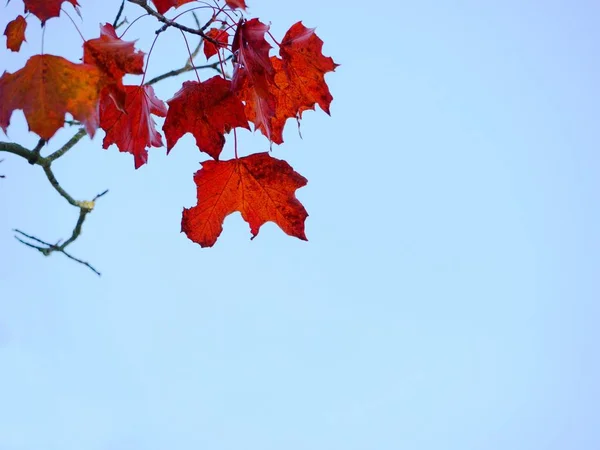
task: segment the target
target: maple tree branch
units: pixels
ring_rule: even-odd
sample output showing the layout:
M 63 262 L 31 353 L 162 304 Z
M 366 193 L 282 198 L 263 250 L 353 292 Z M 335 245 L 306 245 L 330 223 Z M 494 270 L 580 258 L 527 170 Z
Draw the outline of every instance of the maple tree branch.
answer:
M 62 187 L 56 178 L 52 170 L 51 166 L 54 161 L 62 156 L 86 135 L 85 129 L 82 128 L 66 143 L 58 150 L 47 157 L 41 157 L 40 152 L 46 141 L 41 139 L 32 151 L 16 143 L 0 142 L 0 151 L 4 151 L 18 155 L 27 160 L 30 164 L 41 166 L 47 178 L 54 189 L 70 204 L 79 208 L 79 216 L 71 235 L 63 244 L 51 244 L 40 239 L 15 229 L 14 231 L 20 235 L 44 245 L 44 247 L 27 242 L 18 236 L 14 237 L 25 245 L 38 250 L 43 254 L 47 256 L 54 252 L 59 252 L 64 254 L 69 258 L 88 267 L 98 275 L 101 275 L 96 269 L 87 262 L 74 257 L 65 251 L 65 248 L 72 243 L 80 236 L 83 224 L 87 216 L 94 208 L 96 200 L 108 192 L 107 190 L 95 196 L 93 200 L 89 201 L 80 201 L 76 200 L 67 192 Z
M 40 239 L 33 236 L 27 234 L 15 228 L 13 231 L 29 239 L 45 245 L 47 247 L 42 247 L 31 243 L 24 240 L 18 236 L 15 236 L 16 239 L 23 244 L 31 248 L 37 249 L 39 251 L 45 256 L 49 255 L 55 251 L 62 253 L 69 258 L 81 264 L 86 266 L 100 277 L 101 273 L 97 270 L 89 263 L 73 256 L 64 250 L 64 246 L 59 246 L 52 244 L 46 242 Z M 80 219 L 82 224 L 84 219 Z
M 165 16 L 159 13 L 153 9 L 148 5 L 147 0 L 128 0 L 129 2 L 137 5 L 144 9 L 148 14 L 154 17 L 165 25 L 155 32 L 159 34 L 164 31 L 171 26 L 177 28 L 181 30 L 189 33 L 198 35 L 217 46 L 219 46 L 220 43 L 216 40 L 204 34 L 204 30 L 207 25 L 199 29 L 194 29 L 178 23 L 172 20 L 167 19 Z
M 170 77 L 176 76 L 192 70 L 209 69 L 213 69 L 220 73 L 221 73 L 220 64 L 218 60 L 217 62 L 209 64 L 197 66 L 194 66 L 187 64 L 181 68 L 167 72 L 152 79 L 145 83 L 145 85 L 151 85 Z M 232 55 L 231 55 L 223 61 L 226 61 L 232 58 Z
M 85 136 L 86 132 L 84 128 L 80 128 L 76 134 L 65 144 L 58 150 L 47 157 L 46 158 L 50 163 L 63 155 Z
M 124 8 L 125 2 L 125 0 L 122 0 L 122 2 L 119 9 L 114 21 L 113 22 L 113 26 L 116 30 L 117 29 L 119 24 L 119 20 Z
M 30 158 L 28 160 L 29 164 L 34 165 L 40 158 L 40 153 L 43 146 L 46 142 L 46 140 L 40 138 L 37 145 L 36 146 L 31 152 Z
M 4 151 L 15 154 L 24 158 L 28 161 L 30 157 L 31 159 L 32 152 L 24 147 L 18 144 L 9 142 L 0 142 L 0 151 Z

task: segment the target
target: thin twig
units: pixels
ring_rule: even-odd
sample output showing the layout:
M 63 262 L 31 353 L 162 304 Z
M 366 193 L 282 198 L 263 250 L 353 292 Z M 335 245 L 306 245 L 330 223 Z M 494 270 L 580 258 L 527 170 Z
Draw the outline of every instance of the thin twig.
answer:
M 172 26 L 186 32 L 193 34 L 199 35 L 204 39 L 218 46 L 219 42 L 205 34 L 203 29 L 194 29 L 178 23 L 174 21 L 168 19 L 163 15 L 159 13 L 153 9 L 148 5 L 147 0 L 128 0 L 129 2 L 137 5 L 144 9 L 149 15 L 151 15 L 161 22 L 166 24 L 155 33 L 159 34 L 167 28 Z
M 147 85 L 151 85 L 170 77 L 176 76 L 186 72 L 194 70 L 207 69 L 211 69 L 215 70 L 221 74 L 220 64 L 217 60 L 217 62 L 209 64 L 204 65 L 196 66 L 187 65 L 179 69 L 174 70 L 167 72 L 152 79 L 145 83 Z M 226 61 L 232 58 L 232 55 L 231 55 L 223 61 Z
M 62 187 L 56 178 L 52 170 L 52 163 L 63 155 L 68 151 L 85 135 L 85 129 L 80 129 L 73 137 L 58 150 L 47 157 L 40 156 L 40 151 L 45 143 L 41 138 L 34 150 L 30 150 L 18 144 L 4 142 L 0 142 L 0 151 L 4 151 L 15 154 L 22 157 L 32 164 L 41 166 L 50 183 L 57 192 L 70 204 L 79 208 L 79 216 L 71 235 L 63 244 L 52 244 L 18 230 L 13 230 L 26 238 L 44 245 L 44 247 L 28 242 L 17 236 L 14 237 L 24 244 L 39 251 L 46 256 L 54 252 L 59 252 L 71 259 L 86 266 L 99 275 L 101 274 L 92 266 L 87 262 L 77 258 L 68 253 L 65 248 L 72 243 L 80 236 L 83 224 L 87 216 L 94 208 L 96 200 L 106 194 L 108 189 L 97 195 L 90 201 L 80 201 L 76 200 L 68 193 Z
M 49 255 L 55 251 L 62 253 L 66 256 L 72 260 L 77 262 L 87 267 L 99 276 L 102 274 L 97 270 L 89 263 L 73 256 L 69 253 L 64 250 L 64 247 L 51 244 L 33 236 L 27 234 L 15 228 L 13 231 L 27 238 L 40 243 L 47 247 L 38 246 L 28 242 L 17 236 L 14 237 L 23 244 L 31 248 L 37 249 L 39 251 L 45 256 Z
M 58 150 L 47 157 L 46 158 L 50 163 L 63 155 L 85 136 L 86 132 L 85 128 L 80 128 L 76 134 L 65 144 Z
M 117 14 L 113 22 L 113 26 L 116 30 L 117 29 L 119 24 L 119 20 L 124 8 L 125 2 L 125 0 L 122 0 L 122 2 Z
M 80 207 L 80 202 L 76 200 L 62 188 L 53 173 L 49 165 L 45 165 L 43 168 L 45 174 L 51 184 L 58 193 L 70 204 L 76 207 Z

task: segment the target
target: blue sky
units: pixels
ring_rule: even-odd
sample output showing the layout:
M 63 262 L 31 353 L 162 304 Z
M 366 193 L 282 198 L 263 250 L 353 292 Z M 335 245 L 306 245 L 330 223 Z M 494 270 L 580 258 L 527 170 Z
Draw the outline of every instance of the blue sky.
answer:
M 135 172 L 131 155 L 101 149 L 102 132 L 80 144 L 56 164 L 56 175 L 75 198 L 88 199 L 109 187 L 71 251 L 103 271 L 101 278 L 57 254 L 46 259 L 14 240 L 12 227 L 52 241 L 67 236 L 78 213 L 50 188 L 42 172 L 11 155 L 1 155 L 0 216 L 0 450 L 16 450 L 301 449 L 588 450 L 600 448 L 599 332 L 600 200 L 599 188 L 600 42 L 598 2 L 518 1 L 325 2 L 312 0 L 292 3 L 248 1 L 251 15 L 270 23 L 277 38 L 300 18 L 324 40 L 324 53 L 342 65 L 326 78 L 334 98 L 331 118 L 320 111 L 305 113 L 300 140 L 292 123 L 272 156 L 285 159 L 310 182 L 296 194 L 308 210 L 307 243 L 287 236 L 271 223 L 251 242 L 249 228 L 237 213 L 228 218 L 216 247 L 204 250 L 179 233 L 182 208 L 195 204 L 194 173 L 204 158 L 187 134 L 166 157 L 164 149 L 151 149 L 148 164 Z M 45 52 L 81 58 L 81 39 L 67 18 L 47 21 Z M 186 51 L 179 33 L 170 30 L 158 41 L 148 72 L 155 75 L 183 64 Z M 86 38 L 97 37 L 99 23 L 113 20 L 119 2 L 80 1 L 84 22 L 74 16 Z M 17 56 L 0 49 L 0 70 L 13 72 L 42 47 L 38 21 L 31 17 L 27 43 Z M 8 137 L 32 148 L 36 142 L 20 112 L 14 114 Z M 147 52 L 156 23 L 145 17 L 128 34 Z M 269 149 L 260 134 L 239 133 L 241 155 Z M 168 100 L 187 76 L 156 85 L 157 95 Z M 21 10 L 22 2 L 14 0 L 0 13 L 0 29 Z M 57 149 L 71 134 L 59 132 L 47 150 Z M 136 17 L 136 7 L 130 5 L 126 17 Z

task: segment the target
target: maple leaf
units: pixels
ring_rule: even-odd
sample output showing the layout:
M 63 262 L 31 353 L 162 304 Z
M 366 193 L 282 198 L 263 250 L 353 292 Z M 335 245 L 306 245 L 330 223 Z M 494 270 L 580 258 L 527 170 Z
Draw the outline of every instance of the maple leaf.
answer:
M 230 7 L 234 9 L 239 8 L 245 10 L 246 8 L 245 0 L 225 0 L 225 3 Z
M 135 42 L 121 40 L 116 34 L 114 27 L 111 24 L 107 23 L 100 27 L 100 37 L 86 41 L 83 46 L 84 50 L 83 62 L 96 65 L 109 77 L 119 81 L 126 73 L 137 74 L 143 74 L 144 56 L 143 52 L 135 50 Z
M 20 15 L 18 17 L 7 24 L 4 34 L 7 38 L 7 48 L 14 52 L 18 52 L 22 44 L 25 39 L 25 32 L 27 25 L 25 18 Z
M 198 148 L 217 160 L 225 143 L 224 133 L 228 133 L 234 127 L 250 128 L 244 112 L 244 106 L 231 90 L 231 82 L 219 76 L 216 76 L 204 82 L 188 81 L 183 83 L 182 87 L 168 103 L 169 108 L 163 128 L 167 142 L 167 149 L 168 153 L 182 135 L 190 132 L 195 136 Z
M 314 28 L 306 28 L 301 22 L 297 22 L 288 30 L 281 43 L 280 52 L 290 78 L 295 86 L 305 97 L 305 104 L 299 105 L 305 109 L 313 109 L 316 102 L 329 116 L 330 112 L 329 107 L 333 98 L 324 79 L 324 74 L 333 70 L 340 65 L 335 63 L 331 57 L 325 57 L 322 53 L 323 42 L 314 32 Z
M 330 115 L 330 104 L 333 98 L 324 79 L 325 73 L 335 70 L 338 65 L 330 58 L 322 55 L 322 40 L 314 33 L 314 29 L 307 28 L 299 21 L 289 29 L 281 43 L 280 50 L 281 58 L 271 56 L 271 62 L 275 70 L 274 83 L 269 86 L 269 91 L 274 103 L 272 115 L 261 114 L 261 105 L 251 101 L 246 101 L 246 107 L 245 111 L 249 121 L 253 122 L 256 128 L 274 143 L 279 144 L 283 143 L 283 128 L 288 118 L 300 119 L 303 111 L 308 110 L 314 110 L 314 105 L 318 104 L 326 113 Z
M 184 4 L 185 4 L 190 2 L 194 0 L 152 0 L 157 10 L 160 14 L 164 14 L 167 11 L 172 7 L 176 8 Z
M 308 215 L 302 204 L 295 196 L 295 191 L 306 185 L 307 180 L 299 174 L 286 162 L 272 157 L 266 152 L 226 161 L 207 161 L 202 163 L 202 169 L 195 173 L 194 180 L 197 186 L 197 205 L 191 208 L 184 208 L 182 219 L 182 231 L 193 241 L 204 247 L 212 247 L 221 233 L 224 219 L 233 212 L 239 211 L 245 221 L 249 223 L 253 239 L 258 234 L 261 226 L 268 221 L 274 221 L 286 234 L 305 240 L 304 223 Z
M 232 44 L 232 51 L 235 56 L 235 68 L 232 81 L 233 85 L 233 89 L 237 89 L 244 81 L 247 76 L 249 84 L 261 98 L 269 96 L 269 85 L 273 83 L 274 70 L 269 57 L 269 51 L 272 47 L 265 39 L 265 33 L 269 30 L 269 26 L 262 23 L 257 19 L 253 19 L 246 21 L 242 19 L 239 23 Z
M 70 3 L 76 8 L 79 6 L 76 0 L 24 0 L 25 8 L 25 12 L 30 12 L 39 18 L 43 26 L 48 19 L 59 16 L 62 3 L 66 1 Z
M 121 40 L 117 35 L 113 26 L 108 23 L 100 27 L 100 37 L 86 41 L 83 46 L 84 50 L 83 62 L 96 65 L 103 73 L 105 77 L 105 84 L 111 93 L 120 108 L 124 107 L 126 94 L 123 88 L 122 79 L 126 73 L 137 74 L 143 74 L 144 64 L 144 56 L 143 52 L 135 50 L 135 42 Z
M 126 94 L 125 105 L 125 112 L 117 108 L 112 98 L 108 95 L 103 95 L 100 104 L 100 127 L 107 132 L 103 142 L 103 149 L 108 148 L 112 143 L 116 144 L 121 152 L 128 152 L 134 154 L 134 163 L 136 169 L 147 162 L 148 154 L 146 148 L 152 146 L 160 148 L 163 144 L 161 135 L 156 129 L 151 114 L 163 117 L 167 115 L 167 106 L 155 96 L 152 86 L 123 86 Z
M 225 30 L 220 30 L 215 28 L 211 28 L 206 34 L 206 36 L 213 39 L 223 45 L 219 45 L 220 48 L 227 46 L 229 36 Z M 204 43 L 204 47 L 203 51 L 207 59 L 216 54 L 217 54 L 218 50 L 217 46 L 211 42 L 205 39 Z
M 33 55 L 23 68 L 12 74 L 4 72 L 0 79 L 0 126 L 6 132 L 10 122 L 10 117 L 15 109 L 22 109 L 29 125 L 29 129 L 37 134 L 43 139 L 48 140 L 63 126 L 65 113 L 69 112 L 77 120 L 84 124 L 89 135 L 92 137 L 98 125 L 98 109 L 99 93 L 102 87 L 101 73 L 95 66 L 84 64 L 75 64 L 59 56 L 49 55 Z
M 261 130 L 266 137 L 271 141 L 273 140 L 272 131 L 272 125 L 273 119 L 276 115 L 276 110 L 275 97 L 271 94 L 264 96 L 259 95 L 250 82 L 245 76 L 236 91 L 236 95 L 243 101 L 245 105 L 244 109 L 247 119 L 254 124 L 254 128 Z M 272 87 L 268 89 L 271 91 Z

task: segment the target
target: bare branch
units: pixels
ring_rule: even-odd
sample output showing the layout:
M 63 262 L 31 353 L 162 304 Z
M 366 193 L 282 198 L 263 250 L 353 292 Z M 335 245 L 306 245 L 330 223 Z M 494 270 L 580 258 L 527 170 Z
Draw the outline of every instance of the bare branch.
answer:
M 47 141 L 43 139 L 39 139 L 37 146 L 32 150 L 30 158 L 28 160 L 29 164 L 34 165 L 38 161 L 40 157 L 40 153 L 42 148 Z
M 119 24 L 119 20 L 124 8 L 125 2 L 125 0 L 122 0 L 122 2 L 114 21 L 113 22 L 113 26 L 116 30 L 117 29 Z
M 33 158 L 33 151 L 30 150 L 18 144 L 10 142 L 0 142 L 0 151 L 4 151 L 15 154 L 29 161 L 29 160 Z M 36 164 L 41 165 L 41 162 L 45 160 L 45 158 L 40 157 L 33 163 Z
M 76 143 L 80 141 L 86 133 L 85 128 L 80 128 L 76 134 L 65 144 L 58 150 L 50 155 L 46 158 L 50 163 L 60 157 L 73 147 Z
M 153 9 L 148 5 L 147 0 L 128 0 L 129 2 L 137 5 L 144 9 L 149 15 L 151 15 L 161 22 L 165 24 L 161 29 L 157 30 L 157 35 L 163 31 L 167 28 L 171 26 L 179 29 L 183 31 L 201 36 L 204 39 L 218 46 L 219 46 L 219 42 L 214 39 L 210 37 L 205 35 L 204 30 L 208 25 L 208 24 L 203 27 L 199 29 L 194 29 L 178 23 L 174 21 L 168 19 L 163 15 L 159 13 Z
M 57 192 L 70 204 L 79 208 L 79 216 L 71 235 L 63 244 L 51 244 L 33 236 L 27 234 L 19 230 L 14 230 L 17 234 L 44 245 L 41 246 L 28 242 L 17 236 L 14 237 L 25 245 L 38 250 L 43 254 L 47 256 L 54 252 L 59 252 L 71 259 L 86 266 L 99 275 L 101 274 L 93 267 L 89 263 L 79 259 L 66 252 L 65 248 L 73 242 L 80 236 L 83 224 L 87 216 L 94 208 L 96 200 L 107 193 L 107 190 L 95 196 L 93 200 L 89 201 L 82 201 L 76 200 L 68 193 L 62 187 L 56 178 L 51 167 L 54 161 L 62 156 L 86 135 L 85 129 L 81 128 L 73 137 L 58 150 L 47 157 L 40 156 L 40 151 L 46 141 L 41 138 L 34 150 L 30 150 L 16 143 L 0 142 L 0 151 L 4 151 L 18 155 L 27 160 L 30 164 L 41 166 L 50 183 Z
M 176 76 L 192 70 L 211 69 L 215 70 L 221 74 L 220 64 L 217 60 L 217 62 L 209 64 L 197 66 L 186 65 L 182 68 L 170 71 L 156 77 L 152 79 L 145 83 L 147 85 L 151 85 L 170 77 Z M 227 61 L 232 58 L 232 54 L 222 62 Z
M 51 184 L 58 193 L 70 204 L 76 207 L 80 207 L 80 202 L 76 200 L 72 197 L 61 187 L 59 183 L 56 179 L 49 165 L 44 165 L 46 166 L 42 166 L 45 174 Z
M 89 263 L 73 256 L 64 250 L 64 246 L 59 246 L 51 244 L 33 236 L 27 234 L 19 230 L 15 229 L 13 231 L 29 239 L 39 243 L 46 247 L 43 247 L 33 244 L 24 240 L 18 236 L 15 236 L 16 239 L 23 244 L 31 248 L 37 249 L 39 251 L 45 256 L 49 256 L 53 252 L 57 251 L 63 254 L 69 258 L 87 267 L 99 276 L 102 274 L 97 270 Z

